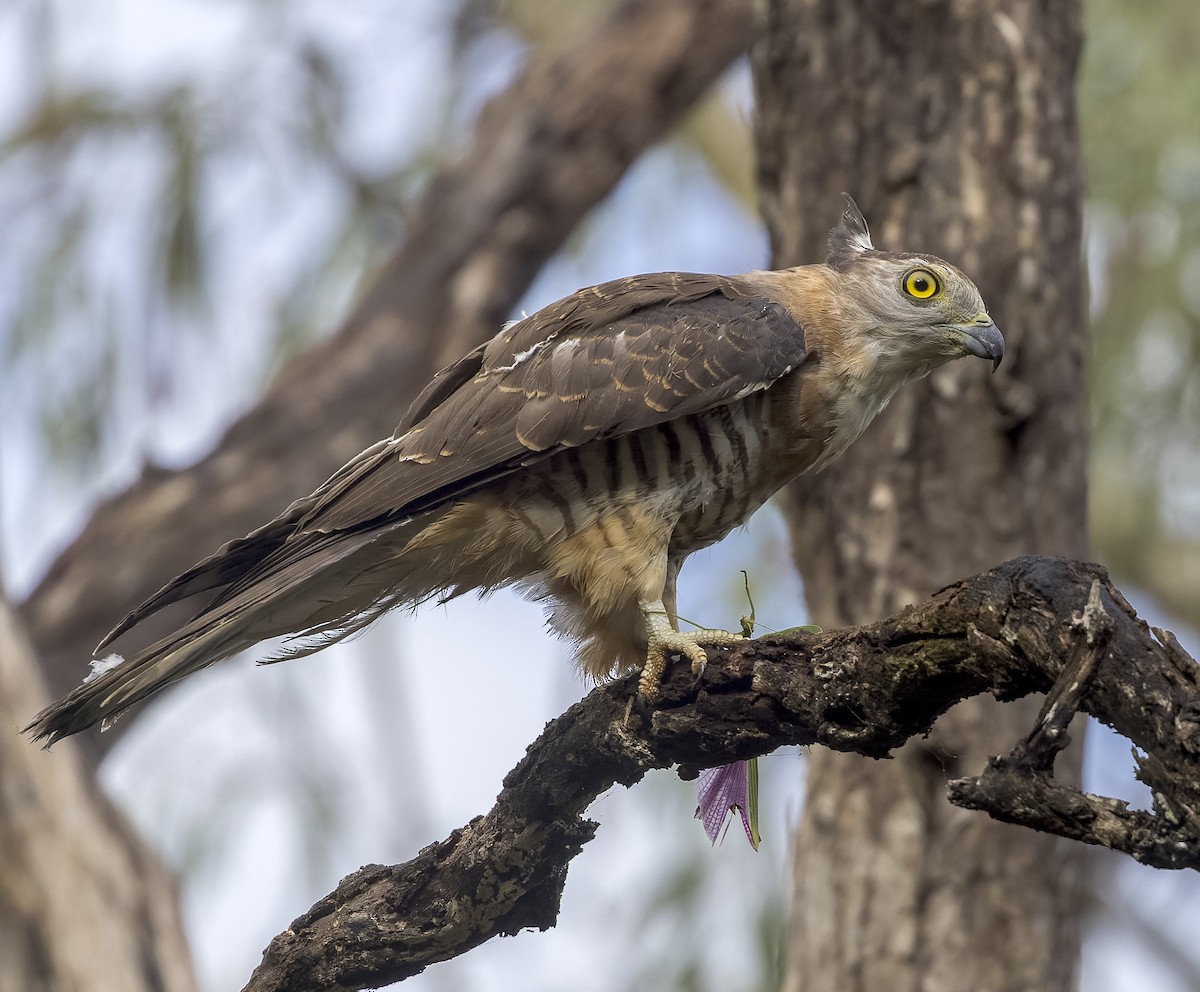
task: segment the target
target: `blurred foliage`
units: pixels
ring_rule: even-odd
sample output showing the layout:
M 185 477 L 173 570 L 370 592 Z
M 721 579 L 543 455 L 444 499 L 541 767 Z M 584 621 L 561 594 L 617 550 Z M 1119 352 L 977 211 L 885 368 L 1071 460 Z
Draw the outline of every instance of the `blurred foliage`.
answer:
M 1087 242 L 1094 333 L 1091 378 L 1093 421 L 1092 517 L 1095 552 L 1123 580 L 1147 588 L 1175 617 L 1200 624 L 1200 104 L 1200 6 L 1192 0 L 1092 0 L 1086 5 L 1088 41 L 1080 81 L 1081 127 L 1088 175 Z
M 0 381 L 14 414 L 40 426 L 52 469 L 77 474 L 93 472 L 130 424 L 165 413 L 197 369 L 188 356 L 202 350 L 214 361 L 209 377 L 231 379 L 244 406 L 273 369 L 319 334 L 331 331 L 365 269 L 400 238 L 405 211 L 466 125 L 463 67 L 493 24 L 462 16 L 458 4 L 424 5 L 393 28 L 402 34 L 420 29 L 429 70 L 425 90 L 398 94 L 425 106 L 415 129 L 394 149 L 372 140 L 363 93 L 386 83 L 411 84 L 411 74 L 389 78 L 380 65 L 387 51 L 360 60 L 356 47 L 372 41 L 369 19 L 390 11 L 360 10 L 336 33 L 301 3 L 249 2 L 225 5 L 219 58 L 187 53 L 127 68 L 121 56 L 147 47 L 137 27 L 98 11 L 89 16 L 62 1 L 18 4 L 0 13 L 4 48 L 27 53 L 39 71 L 23 73 L 17 62 L 0 79 Z M 256 326 L 233 328 L 242 341 L 256 337 L 255 360 L 220 369 L 216 334 L 247 317 L 244 297 L 237 312 L 228 303 L 239 255 L 247 242 L 299 224 L 305 228 L 274 266 L 265 264 L 259 298 L 250 302 Z M 115 50 L 89 60 L 84 37 L 91 28 Z M 152 439 L 142 438 L 145 455 L 154 455 Z M 188 3 L 175 2 L 176 14 L 187 14 Z

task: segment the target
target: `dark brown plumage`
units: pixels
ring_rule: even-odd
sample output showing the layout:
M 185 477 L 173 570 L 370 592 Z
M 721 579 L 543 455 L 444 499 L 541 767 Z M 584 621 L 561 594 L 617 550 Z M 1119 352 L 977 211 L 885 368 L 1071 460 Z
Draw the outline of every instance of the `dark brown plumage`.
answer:
M 116 715 L 169 683 L 269 637 L 296 637 L 282 657 L 305 655 L 362 628 L 388 608 L 514 583 L 551 602 L 550 624 L 579 644 L 580 663 L 595 677 L 643 664 L 642 692 L 654 696 L 668 653 L 683 653 L 702 667 L 704 647 L 734 638 L 720 630 L 678 633 L 672 621 L 675 576 L 687 555 L 724 537 L 792 477 L 823 466 L 854 440 L 902 383 L 966 353 L 999 362 L 1004 346 L 973 285 L 957 269 L 931 256 L 875 252 L 858 208 L 850 200 L 831 237 L 827 264 L 731 277 L 680 272 L 636 276 L 585 289 L 520 320 L 437 375 L 409 409 L 394 436 L 362 452 L 313 493 L 252 534 L 230 543 L 177 578 L 115 628 L 97 651 L 134 633 L 142 619 L 173 603 L 195 599 L 196 614 L 170 635 L 125 659 L 96 664 L 87 682 L 36 718 L 27 730 L 50 742 Z

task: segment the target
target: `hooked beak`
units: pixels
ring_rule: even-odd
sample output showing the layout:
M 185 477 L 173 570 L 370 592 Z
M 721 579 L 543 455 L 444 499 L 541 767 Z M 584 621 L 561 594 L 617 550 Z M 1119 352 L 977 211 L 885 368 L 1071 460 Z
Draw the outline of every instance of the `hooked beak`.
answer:
M 993 373 L 999 366 L 1004 356 L 1005 345 L 1003 336 L 990 318 L 985 315 L 981 315 L 973 321 L 965 324 L 953 325 L 963 336 L 963 346 L 968 354 L 991 360 L 993 365 Z

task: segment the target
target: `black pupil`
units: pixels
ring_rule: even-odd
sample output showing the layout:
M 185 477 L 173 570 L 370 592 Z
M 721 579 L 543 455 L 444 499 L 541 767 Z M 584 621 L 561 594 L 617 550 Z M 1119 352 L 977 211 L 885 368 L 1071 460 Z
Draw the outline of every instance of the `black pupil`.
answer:
M 923 277 L 918 277 L 914 279 L 914 289 L 921 294 L 927 291 L 929 284 L 927 279 Z

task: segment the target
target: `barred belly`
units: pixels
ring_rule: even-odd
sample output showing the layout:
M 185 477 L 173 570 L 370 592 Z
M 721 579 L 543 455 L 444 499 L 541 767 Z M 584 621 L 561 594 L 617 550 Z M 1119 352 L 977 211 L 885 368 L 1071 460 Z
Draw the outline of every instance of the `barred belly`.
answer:
M 536 467 L 506 490 L 502 503 L 513 522 L 530 534 L 536 544 L 548 546 L 591 529 L 596 532 L 586 541 L 595 551 L 631 543 L 644 548 L 652 530 L 669 535 L 661 550 L 672 558 L 682 557 L 716 542 L 749 517 L 772 494 L 771 479 L 779 474 L 764 418 L 765 397 L 760 392 L 738 402 L 661 425 L 561 452 Z
M 778 460 L 782 455 L 772 437 L 763 408 L 766 402 L 765 394 L 757 393 L 743 401 L 679 421 L 673 428 L 692 450 L 687 472 L 691 480 L 669 547 L 669 557 L 678 559 L 718 541 L 747 520 L 775 491 L 773 480 L 779 473 Z

